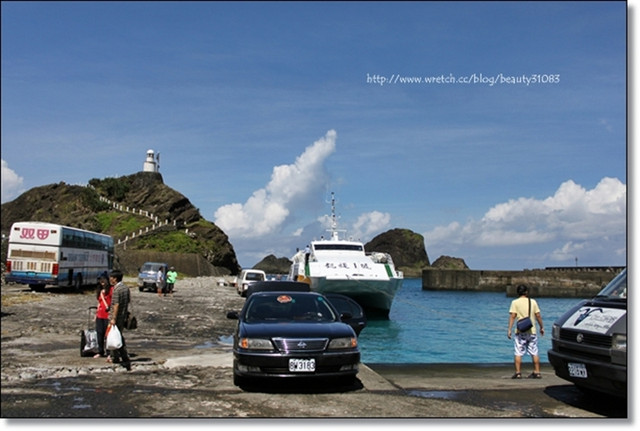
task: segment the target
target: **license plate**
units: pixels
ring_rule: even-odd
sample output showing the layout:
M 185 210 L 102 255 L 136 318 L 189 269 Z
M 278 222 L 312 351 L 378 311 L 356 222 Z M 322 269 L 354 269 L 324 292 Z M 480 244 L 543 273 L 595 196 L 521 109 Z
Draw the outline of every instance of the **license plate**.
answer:
M 315 372 L 315 359 L 289 359 L 289 372 Z
M 568 363 L 568 368 L 569 374 L 571 377 L 582 378 L 587 378 L 587 370 L 585 364 L 579 363 Z

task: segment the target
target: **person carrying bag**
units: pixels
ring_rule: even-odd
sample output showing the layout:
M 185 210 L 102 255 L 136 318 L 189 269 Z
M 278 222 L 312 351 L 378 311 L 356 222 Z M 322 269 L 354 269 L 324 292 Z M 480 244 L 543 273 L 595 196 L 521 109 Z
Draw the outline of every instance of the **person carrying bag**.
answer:
M 512 378 L 517 379 L 522 378 L 521 369 L 522 356 L 528 353 L 532 357 L 534 370 L 528 377 L 537 379 L 541 378 L 536 327 L 531 318 L 532 312 L 540 328 L 540 334 L 544 336 L 544 328 L 540 310 L 537 301 L 528 297 L 528 287 L 522 284 L 517 286 L 517 292 L 518 298 L 512 301 L 509 310 L 509 324 L 507 336 L 511 340 L 513 326 L 517 319 L 516 332 L 514 339 L 514 362 L 515 372 Z M 525 310 L 527 310 L 527 314 L 525 316 Z
M 117 326 L 110 325 L 107 330 L 106 341 L 106 348 L 109 350 L 117 350 L 121 348 L 123 344 L 121 334 Z
M 521 333 L 529 331 L 533 326 L 530 315 L 531 315 L 531 300 L 532 299 L 528 298 L 528 312 L 527 316 L 523 318 L 518 320 L 516 324 L 517 330 Z
M 122 282 L 123 276 L 122 272 L 118 270 L 113 270 L 110 275 L 110 283 L 114 286 L 110 314 L 110 329 L 107 339 L 115 329 L 120 334 L 121 342 L 121 346 L 117 348 L 109 350 L 111 355 L 106 362 L 115 363 L 121 363 L 128 371 L 132 370 L 129 356 L 126 347 L 126 341 L 123 335 L 127 315 L 130 302 L 130 292 L 129 287 Z M 114 345 L 119 344 L 115 341 Z

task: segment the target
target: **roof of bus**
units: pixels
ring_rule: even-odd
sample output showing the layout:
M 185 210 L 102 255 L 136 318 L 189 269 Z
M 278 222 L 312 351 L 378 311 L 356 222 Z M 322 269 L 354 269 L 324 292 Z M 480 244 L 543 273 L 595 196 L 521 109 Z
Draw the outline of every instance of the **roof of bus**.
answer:
M 95 232 L 84 229 L 68 226 L 48 222 L 32 221 L 24 221 L 22 222 L 14 222 L 11 229 L 12 230 L 17 227 L 30 226 L 37 226 L 48 227 L 50 228 L 55 227 L 74 230 L 93 234 L 107 236 L 111 236 L 103 233 Z

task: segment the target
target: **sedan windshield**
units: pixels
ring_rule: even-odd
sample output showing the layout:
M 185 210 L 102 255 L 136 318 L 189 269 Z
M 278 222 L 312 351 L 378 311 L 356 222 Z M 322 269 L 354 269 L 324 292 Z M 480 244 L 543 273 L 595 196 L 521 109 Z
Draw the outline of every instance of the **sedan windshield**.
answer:
M 327 303 L 324 297 L 315 295 L 287 293 L 282 294 L 270 295 L 262 296 L 252 295 L 245 314 L 245 321 L 251 323 L 275 321 L 280 322 L 294 321 L 317 322 L 329 322 L 337 320 L 332 308 Z

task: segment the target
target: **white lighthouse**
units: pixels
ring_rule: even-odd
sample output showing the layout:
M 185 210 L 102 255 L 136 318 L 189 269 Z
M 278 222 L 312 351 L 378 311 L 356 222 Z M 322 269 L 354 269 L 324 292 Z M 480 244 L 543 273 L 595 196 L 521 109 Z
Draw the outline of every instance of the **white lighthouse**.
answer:
M 159 162 L 160 152 L 156 156 L 153 149 L 148 149 L 146 155 L 146 159 L 143 166 L 143 172 L 159 172 Z

